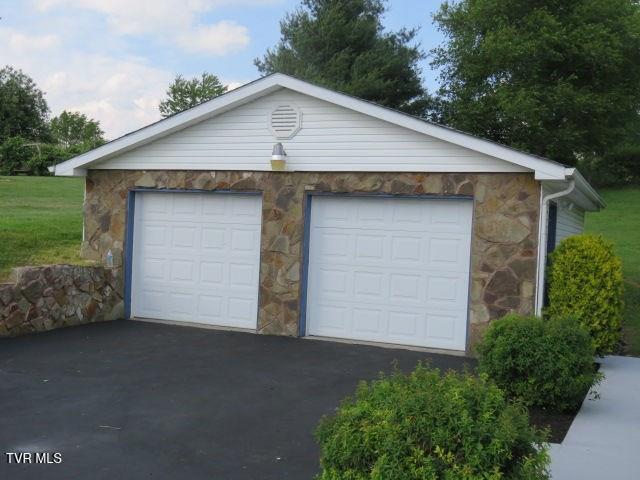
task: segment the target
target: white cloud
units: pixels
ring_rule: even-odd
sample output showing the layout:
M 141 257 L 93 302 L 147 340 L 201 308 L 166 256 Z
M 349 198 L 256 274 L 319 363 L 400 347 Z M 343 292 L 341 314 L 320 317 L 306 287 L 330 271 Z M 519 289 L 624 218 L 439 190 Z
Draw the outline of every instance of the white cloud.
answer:
M 231 81 L 226 84 L 227 88 L 227 91 L 235 90 L 235 89 L 240 87 L 241 86 L 242 86 L 249 82 L 247 81 L 242 81 L 244 82 L 236 81 Z
M 70 51 L 58 42 L 15 42 L 16 32 L 12 29 L 0 29 L 0 45 L 4 46 L 0 51 L 0 65 L 8 64 L 21 69 L 34 79 L 39 88 L 44 91 L 53 117 L 63 110 L 79 111 L 99 120 L 108 138 L 113 138 L 160 119 L 158 104 L 173 76 L 172 72 L 151 66 L 143 59 L 129 56 L 118 58 L 111 55 L 90 53 L 77 50 Z
M 92 54 L 76 54 L 61 66 L 62 70 L 48 72 L 43 83 L 48 93 L 48 98 L 52 112 L 57 113 L 64 109 L 81 112 L 100 121 L 103 128 L 111 139 L 159 119 L 158 105 L 173 75 L 169 72 L 147 65 L 143 60 L 135 58 L 116 59 L 112 57 Z
M 158 105 L 177 72 L 171 67 L 158 67 L 151 64 L 148 59 L 128 54 L 129 46 L 140 40 L 128 37 L 128 33 L 156 35 L 170 48 L 175 47 L 189 52 L 219 55 L 241 49 L 249 43 L 249 33 L 245 27 L 230 21 L 220 21 L 208 24 L 199 23 L 199 14 L 232 0 L 33 0 L 33 4 L 47 15 L 39 15 L 31 9 L 31 21 L 23 27 L 0 27 L 0 67 L 7 64 L 21 69 L 32 78 L 43 92 L 54 117 L 64 110 L 79 111 L 99 121 L 108 138 L 112 139 L 160 119 Z M 244 83 L 237 78 L 223 78 L 223 82 L 232 89 Z M 234 0 L 235 4 L 270 3 L 281 0 Z M 103 29 L 105 23 L 92 17 L 96 12 L 104 17 L 108 29 Z M 69 10 L 70 7 L 85 8 L 84 12 Z M 183 72 L 188 78 L 201 72 Z M 160 38 L 167 31 L 171 36 Z M 112 28 L 121 33 L 116 36 Z
M 96 12 L 105 16 L 107 22 L 113 31 L 120 34 L 136 34 L 169 32 L 173 30 L 187 28 L 193 22 L 195 13 L 203 11 L 202 1 L 163 0 L 36 0 L 36 8 L 43 12 L 49 11 L 58 8 L 76 8 Z
M 188 52 L 199 53 L 205 53 L 213 55 L 223 55 L 237 51 L 248 45 L 250 40 L 247 28 L 231 21 L 222 21 L 212 25 L 200 26 L 186 31 L 178 35 L 176 39 L 178 45 Z
M 219 56 L 235 52 L 249 44 L 249 33 L 247 28 L 231 21 L 225 20 L 210 24 L 200 24 L 198 16 L 226 5 L 253 5 L 282 3 L 282 0 L 106 0 L 34 0 L 36 8 L 43 12 L 62 7 L 71 7 L 94 12 L 103 15 L 112 32 L 121 35 L 152 35 L 168 42 L 175 42 L 187 52 L 196 52 Z
M 29 35 L 13 29 L 7 28 L 0 28 L 0 36 L 3 40 L 4 47 L 13 51 L 25 54 L 35 51 L 41 51 L 49 49 L 58 45 L 59 43 L 59 39 L 57 35 L 48 34 L 46 35 Z

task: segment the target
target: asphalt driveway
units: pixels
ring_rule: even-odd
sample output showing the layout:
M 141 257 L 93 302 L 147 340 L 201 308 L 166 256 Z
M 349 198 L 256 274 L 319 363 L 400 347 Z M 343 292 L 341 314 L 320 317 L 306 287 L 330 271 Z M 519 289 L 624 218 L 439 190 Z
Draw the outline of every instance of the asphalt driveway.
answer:
M 402 370 L 409 370 L 421 360 L 444 369 L 460 369 L 468 359 L 458 357 L 384 348 L 124 321 L 59 330 L 31 336 L 0 340 L 0 451 L 0 479 L 58 479 L 81 478 L 104 479 L 311 479 L 318 470 L 318 450 L 312 433 L 321 416 L 331 412 L 345 395 L 352 393 L 359 380 L 375 378 L 378 372 L 391 370 L 394 360 Z M 6 452 L 61 452 L 62 464 L 7 464 Z

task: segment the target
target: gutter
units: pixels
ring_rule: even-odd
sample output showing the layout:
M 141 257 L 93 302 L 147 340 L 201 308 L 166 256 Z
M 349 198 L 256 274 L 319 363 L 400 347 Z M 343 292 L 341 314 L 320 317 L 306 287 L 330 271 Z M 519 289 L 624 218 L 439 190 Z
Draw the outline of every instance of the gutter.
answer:
M 602 198 L 576 168 L 565 168 L 565 175 L 567 179 L 574 179 L 576 183 L 576 189 L 589 199 L 595 206 L 597 211 L 598 210 L 606 207 L 606 204 Z
M 535 315 L 541 315 L 543 304 L 543 297 L 547 254 L 548 218 L 549 201 L 566 196 L 572 193 L 576 187 L 576 182 L 574 178 L 568 178 L 569 184 L 567 188 L 558 192 L 542 196 L 541 201 L 540 223 L 538 243 L 538 259 L 536 285 L 535 310 Z

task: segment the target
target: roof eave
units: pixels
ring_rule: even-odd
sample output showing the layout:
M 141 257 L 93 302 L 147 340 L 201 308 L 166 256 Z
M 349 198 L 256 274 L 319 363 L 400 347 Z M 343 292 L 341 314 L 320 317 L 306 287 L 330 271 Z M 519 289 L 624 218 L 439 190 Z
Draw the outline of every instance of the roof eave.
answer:
M 606 203 L 579 171 L 575 168 L 571 167 L 566 169 L 566 178 L 575 180 L 576 189 L 588 199 L 592 204 L 592 208 L 588 210 L 597 211 L 606 207 Z

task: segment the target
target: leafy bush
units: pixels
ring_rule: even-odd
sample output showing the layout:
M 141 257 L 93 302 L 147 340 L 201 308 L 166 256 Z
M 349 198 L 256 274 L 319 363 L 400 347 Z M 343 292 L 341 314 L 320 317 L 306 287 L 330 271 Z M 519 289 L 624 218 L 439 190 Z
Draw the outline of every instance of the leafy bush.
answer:
M 9 137 L 0 147 L 0 175 L 10 175 L 17 169 L 25 167 L 31 157 L 32 153 L 28 142 L 24 139 L 20 137 Z
M 589 388 L 599 380 L 600 376 L 594 369 L 594 349 L 588 334 L 574 318 L 553 318 L 546 320 L 536 317 L 523 317 L 511 314 L 491 323 L 478 347 L 480 372 L 486 374 L 511 397 L 521 399 L 525 405 L 547 408 L 558 411 L 577 409 Z
M 71 149 L 67 149 L 63 147 L 53 144 L 41 144 L 39 149 L 30 159 L 27 164 L 33 173 L 37 175 L 48 175 L 48 167 L 64 161 L 72 157 Z
M 316 432 L 321 448 L 321 480 L 338 479 L 361 480 L 367 479 L 388 480 L 435 479 L 547 479 L 548 455 L 544 443 L 544 434 L 529 426 L 527 410 L 519 403 L 510 403 L 502 391 L 486 378 L 450 372 L 441 377 L 438 370 L 419 366 L 410 376 L 398 372 L 369 383 L 361 382 L 353 398 L 347 398 L 334 416 L 323 418 Z
M 621 337 L 621 323 L 623 311 L 623 295 L 624 291 L 621 261 L 614 253 L 612 244 L 598 236 L 588 235 L 578 235 L 564 239 L 552 254 L 548 277 L 549 306 L 546 313 L 551 316 L 575 316 L 591 335 L 597 354 L 611 353 L 619 345 Z

